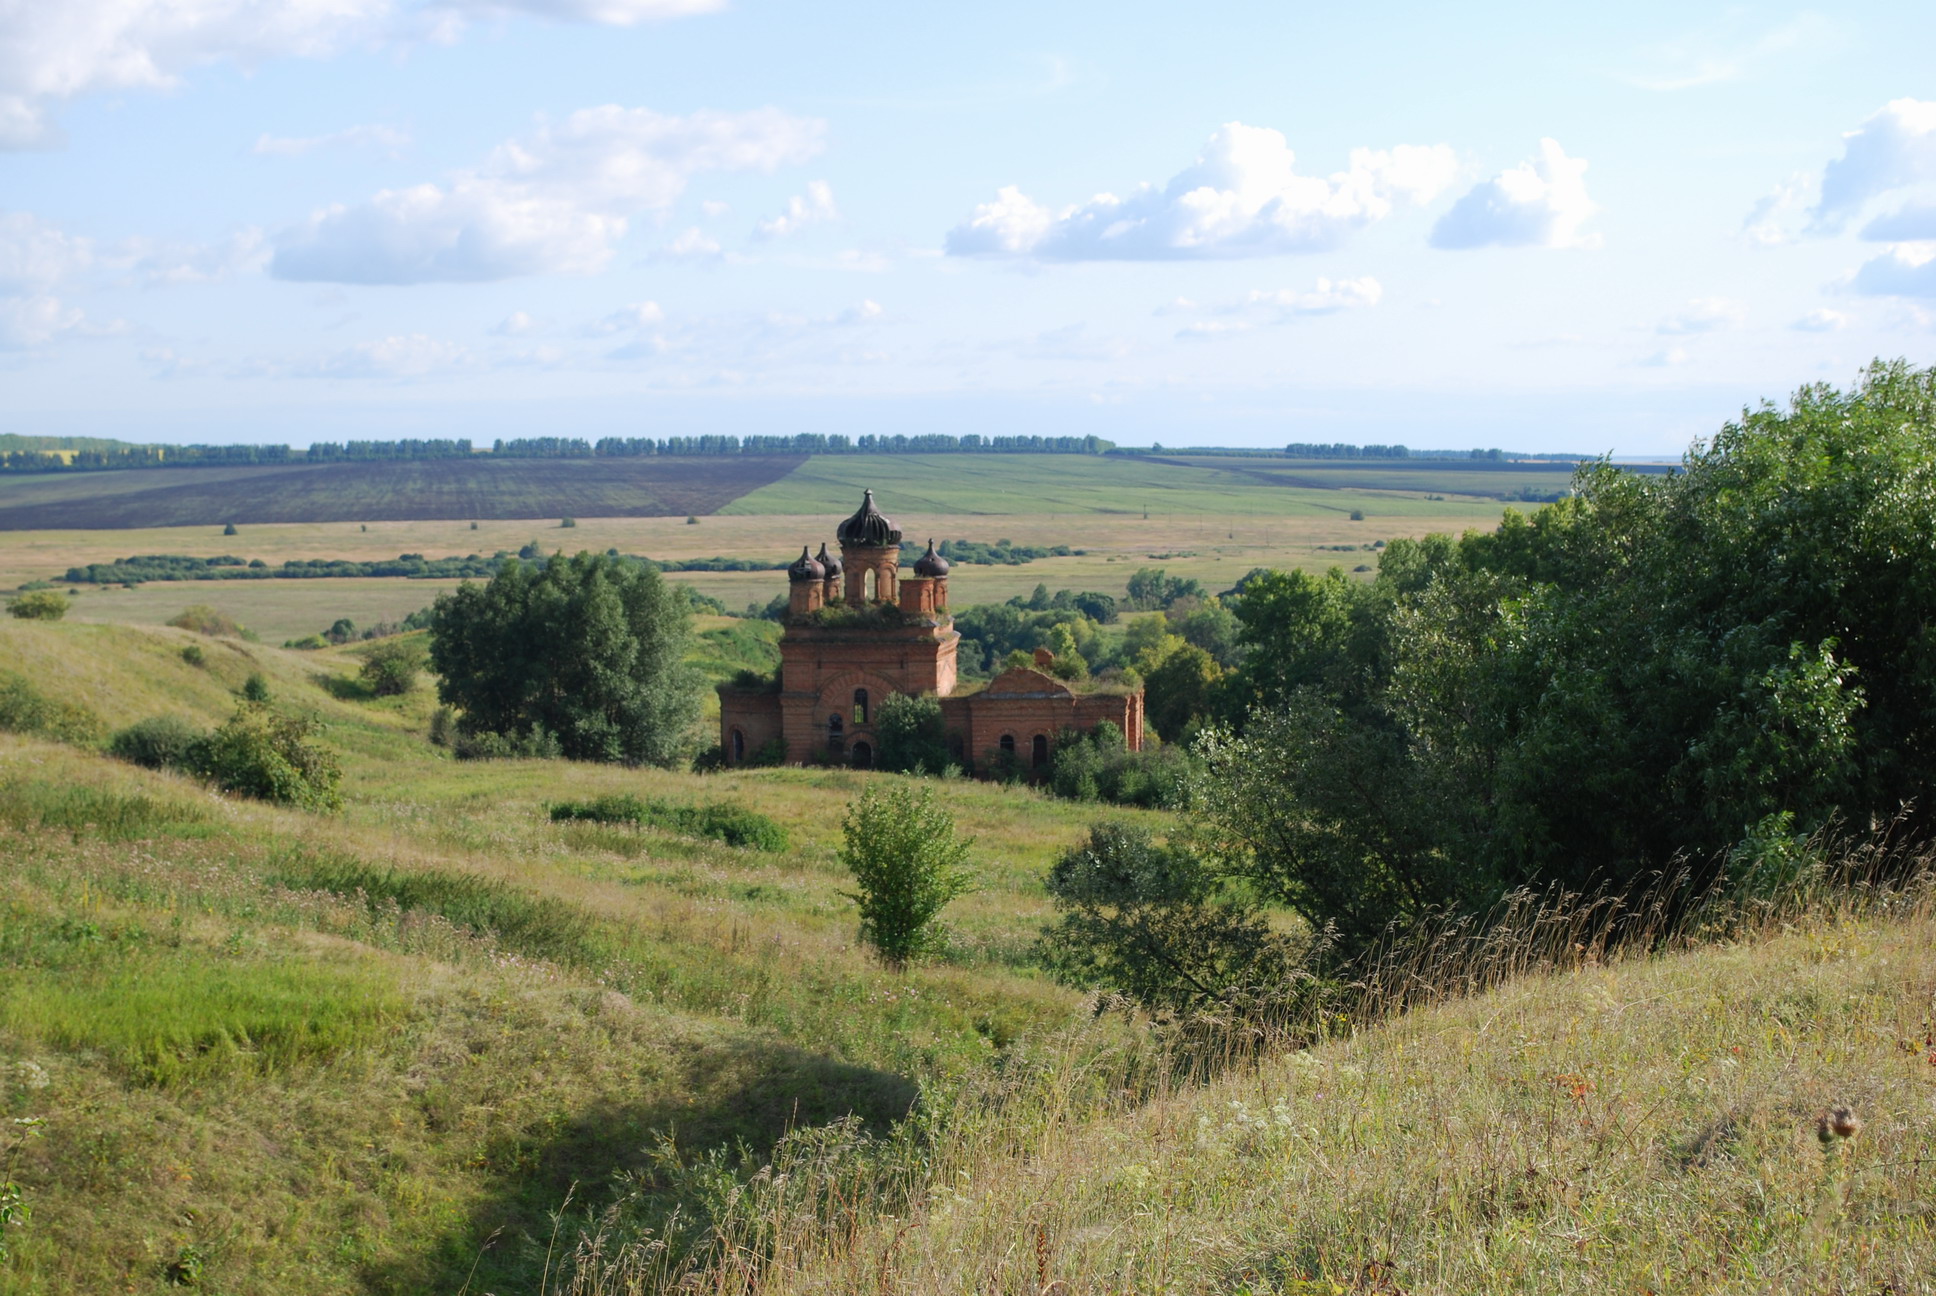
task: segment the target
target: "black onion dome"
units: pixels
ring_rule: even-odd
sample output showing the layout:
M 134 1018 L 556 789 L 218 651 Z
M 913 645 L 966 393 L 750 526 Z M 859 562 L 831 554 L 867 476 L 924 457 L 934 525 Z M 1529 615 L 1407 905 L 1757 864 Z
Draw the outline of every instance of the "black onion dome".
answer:
M 842 575 L 843 567 L 839 558 L 829 553 L 827 546 L 824 541 L 815 560 L 822 565 L 826 579 L 835 579 Z
M 787 570 L 789 582 L 819 581 L 825 578 L 825 568 L 808 553 L 807 547 L 803 545 L 802 552 L 799 559 L 789 566 Z
M 879 512 L 874 502 L 872 491 L 866 490 L 861 507 L 855 514 L 841 523 L 837 529 L 837 538 L 843 546 L 882 548 L 898 547 L 903 534 L 891 520 Z
M 935 547 L 934 541 L 930 539 L 927 551 L 915 562 L 913 570 L 917 577 L 940 578 L 948 576 L 950 565 L 946 559 L 939 555 Z

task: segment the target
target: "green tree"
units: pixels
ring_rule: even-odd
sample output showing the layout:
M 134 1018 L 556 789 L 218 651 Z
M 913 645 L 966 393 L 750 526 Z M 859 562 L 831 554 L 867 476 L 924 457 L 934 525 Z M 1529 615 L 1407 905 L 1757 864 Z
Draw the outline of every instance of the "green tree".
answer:
M 698 712 L 698 677 L 683 661 L 691 619 L 684 597 L 648 565 L 624 563 L 607 555 L 582 553 L 572 558 L 555 557 L 541 568 L 509 561 L 487 585 L 465 584 L 438 599 L 431 613 L 431 662 L 439 677 L 439 699 L 462 710 L 461 731 L 475 735 L 541 732 L 552 736 L 568 758 L 670 766 L 680 761 Z
M 946 737 L 939 700 L 933 697 L 894 693 L 880 700 L 875 717 L 875 727 L 879 742 L 879 764 L 882 769 L 894 772 L 939 774 L 949 763 Z
M 226 724 L 197 743 L 190 754 L 192 770 L 230 792 L 306 809 L 330 811 L 341 808 L 340 767 L 333 753 L 314 738 L 320 726 L 311 718 L 279 713 L 263 705 L 244 702 Z
M 913 958 L 936 947 L 941 937 L 936 922 L 948 903 L 973 887 L 965 862 L 972 842 L 957 839 L 952 815 L 934 802 L 932 787 L 876 786 L 849 805 L 842 821 L 843 841 L 838 858 L 855 879 L 857 890 L 847 896 L 859 906 L 861 938 L 890 969 L 900 970 Z
M 1222 671 L 1204 649 L 1186 643 L 1171 652 L 1146 677 L 1147 717 L 1156 730 L 1167 742 L 1185 741 L 1197 724 L 1210 715 Z
M 359 673 L 364 682 L 376 696 L 398 696 L 410 693 L 416 688 L 424 657 L 422 647 L 415 640 L 398 638 L 381 641 L 367 651 Z

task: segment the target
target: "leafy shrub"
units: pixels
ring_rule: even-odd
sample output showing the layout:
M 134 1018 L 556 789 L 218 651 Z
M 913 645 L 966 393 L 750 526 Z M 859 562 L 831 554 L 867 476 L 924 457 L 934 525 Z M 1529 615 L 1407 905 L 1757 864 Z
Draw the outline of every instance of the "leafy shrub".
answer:
M 714 838 L 732 846 L 775 852 L 787 850 L 789 839 L 783 827 L 768 817 L 729 803 L 719 802 L 696 806 L 644 800 L 629 794 L 617 794 L 579 802 L 561 802 L 550 805 L 549 814 L 553 822 L 583 821 L 653 826 L 688 836 Z
M 136 723 L 115 733 L 108 744 L 109 753 L 118 758 L 149 769 L 193 770 L 196 766 L 198 747 L 204 736 L 191 725 L 177 716 L 157 716 Z
M 232 522 L 225 524 L 222 534 L 225 536 L 234 536 L 239 533 L 236 527 Z
M 940 703 L 936 697 L 893 693 L 880 700 L 875 718 L 879 745 L 879 766 L 888 771 L 937 774 L 949 761 Z
M 0 673 L 0 730 L 32 735 L 78 745 L 97 744 L 104 735 L 105 726 L 98 716 L 84 705 L 44 696 L 27 677 L 10 672 Z
M 838 857 L 857 882 L 857 891 L 848 895 L 860 908 L 860 937 L 890 969 L 899 970 L 911 959 L 938 946 L 943 938 L 936 921 L 947 904 L 973 887 L 965 862 L 971 842 L 956 839 L 952 815 L 934 803 L 932 788 L 873 786 L 849 805 L 842 821 L 843 841 Z
M 1049 790 L 1062 799 L 1175 809 L 1187 803 L 1189 782 L 1198 765 L 1182 746 L 1169 745 L 1128 752 L 1121 730 L 1106 720 L 1086 733 L 1066 732 L 1057 739 L 1051 764 Z
M 242 626 L 226 614 L 207 604 L 193 604 L 165 624 L 170 626 L 213 637 L 242 637 L 244 632 Z
M 431 718 L 428 736 L 431 743 L 437 746 L 447 748 L 451 747 L 456 737 L 455 714 L 451 707 L 441 706 L 436 709 Z
M 200 646 L 191 644 L 183 647 L 180 654 L 182 661 L 192 667 L 201 668 L 206 665 L 206 654 Z
M 1044 931 L 1041 955 L 1060 980 L 1113 989 L 1148 1007 L 1187 1011 L 1216 1005 L 1238 1006 L 1278 997 L 1294 972 L 1299 951 L 1275 931 L 1255 905 L 1226 892 L 1221 880 L 1192 852 L 1176 845 L 1159 846 L 1144 829 L 1125 825 L 1097 824 L 1085 844 L 1061 855 L 1046 881 L 1061 920 Z
M 561 746 L 556 736 L 534 722 L 527 730 L 503 734 L 493 731 L 466 731 L 459 720 L 452 748 L 453 754 L 464 760 L 495 759 L 558 759 L 562 754 Z
M 58 620 L 64 617 L 70 606 L 68 596 L 53 590 L 38 590 L 21 594 L 7 602 L 7 612 L 18 619 Z
M 376 696 L 401 696 L 416 689 L 423 656 L 421 647 L 413 641 L 392 640 L 377 644 L 366 653 L 360 676 Z
M 195 771 L 227 791 L 276 803 L 317 810 L 340 809 L 340 768 L 332 752 L 313 738 L 320 726 L 313 719 L 278 713 L 258 704 L 245 702 L 222 727 L 197 744 L 193 757 Z
M 266 678 L 259 672 L 251 672 L 246 678 L 240 693 L 244 700 L 251 703 L 266 704 L 271 700 L 272 694 Z
M 286 641 L 283 646 L 288 649 L 307 651 L 319 650 L 329 646 L 328 641 L 319 635 L 311 634 L 295 640 Z

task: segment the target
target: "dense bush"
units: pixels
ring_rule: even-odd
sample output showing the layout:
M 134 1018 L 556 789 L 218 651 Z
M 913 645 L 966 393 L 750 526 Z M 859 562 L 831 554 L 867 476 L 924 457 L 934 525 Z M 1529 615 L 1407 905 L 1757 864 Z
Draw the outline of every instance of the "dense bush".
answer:
M 79 745 L 90 745 L 100 742 L 106 727 L 95 713 L 83 705 L 46 695 L 27 677 L 11 672 L 0 672 L 0 731 L 27 734 Z
M 1602 464 L 1581 469 L 1572 496 L 1486 534 L 1392 542 L 1370 584 L 1284 573 L 1251 582 L 1237 608 L 1248 652 L 1238 674 L 1254 704 L 1237 728 L 1204 735 L 1207 838 L 1266 895 L 1337 931 L 1348 948 L 1373 942 L 1389 923 L 1440 908 L 1481 913 L 1521 885 L 1623 889 L 1677 860 L 1754 875 L 1756 853 L 1830 824 L 1887 822 L 1912 802 L 1911 831 L 1929 835 L 1927 791 L 1936 774 L 1936 646 L 1927 629 L 1936 591 L 1936 372 L 1877 363 L 1853 390 L 1805 387 L 1785 410 L 1765 404 L 1687 455 L 1680 473 L 1645 477 Z
M 861 940 L 875 951 L 888 968 L 900 970 L 915 956 L 934 949 L 943 938 L 937 920 L 945 906 L 972 887 L 971 879 L 964 866 L 970 843 L 956 839 L 952 815 L 934 803 L 932 788 L 903 786 L 872 786 L 848 807 L 842 821 L 843 843 L 839 850 L 840 861 L 855 879 L 858 891 L 849 896 L 859 907 Z
M 1301 947 L 1276 933 L 1256 905 L 1231 892 L 1225 881 L 1192 852 L 1176 844 L 1158 845 L 1144 829 L 1099 823 L 1084 844 L 1060 856 L 1046 882 L 1060 919 L 1043 933 L 1042 959 L 1060 978 L 1081 985 L 1111 988 L 1148 1007 L 1189 1010 L 1279 997 L 1296 970 Z
M 456 757 L 463 760 L 506 759 L 556 759 L 563 755 L 562 747 L 556 736 L 535 723 L 522 731 L 513 731 L 507 734 L 486 730 L 467 731 L 459 721 L 450 742 L 451 750 Z
M 159 716 L 141 721 L 116 732 L 109 741 L 108 750 L 115 757 L 146 768 L 192 771 L 197 767 L 197 751 L 204 738 L 202 732 L 177 716 Z
M 875 729 L 879 741 L 878 764 L 881 769 L 896 772 L 939 774 L 950 763 L 940 703 L 936 697 L 894 693 L 879 700 L 875 718 Z
M 223 726 L 198 743 L 192 755 L 193 770 L 225 790 L 275 803 L 316 810 L 340 809 L 340 768 L 332 751 L 313 739 L 321 726 L 311 718 L 279 713 L 261 705 L 245 702 Z
M 8 601 L 6 607 L 9 614 L 19 619 L 58 620 L 64 617 L 70 606 L 69 597 L 55 590 L 38 590 L 23 593 Z
M 681 759 L 698 711 L 698 678 L 682 659 L 691 623 L 688 603 L 651 568 L 583 552 L 572 559 L 553 559 L 540 570 L 520 562 L 507 564 L 486 586 L 466 584 L 436 600 L 431 617 L 431 663 L 439 675 L 439 700 L 462 709 L 461 729 L 470 734 L 543 732 L 555 736 L 560 752 L 569 758 L 669 765 Z
M 232 618 L 209 605 L 195 603 L 166 623 L 170 626 L 214 637 L 245 637 L 244 629 Z
M 376 696 L 398 696 L 410 693 L 416 688 L 424 656 L 422 647 L 413 640 L 392 639 L 380 642 L 365 653 L 359 676 Z
M 1169 745 L 1128 752 L 1121 729 L 1105 720 L 1086 733 L 1064 732 L 1055 745 L 1048 788 L 1056 795 L 1068 800 L 1097 801 L 1154 808 L 1180 808 L 1187 802 L 1189 781 L 1196 764 L 1182 746 Z
M 688 836 L 714 838 L 732 846 L 775 852 L 787 850 L 789 840 L 783 827 L 765 815 L 720 801 L 696 806 L 659 801 L 647 801 L 629 794 L 617 794 L 584 801 L 552 803 L 548 809 L 553 822 L 586 821 L 604 823 L 624 823 L 657 827 Z

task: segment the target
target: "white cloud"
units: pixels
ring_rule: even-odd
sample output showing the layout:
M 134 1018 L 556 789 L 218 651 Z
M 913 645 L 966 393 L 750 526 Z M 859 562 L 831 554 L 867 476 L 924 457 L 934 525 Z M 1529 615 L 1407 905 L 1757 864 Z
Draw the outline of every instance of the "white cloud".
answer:
M 1212 135 L 1198 161 L 1159 188 L 1145 184 L 1123 197 L 1105 193 L 1055 214 L 1010 185 L 946 235 L 946 252 L 963 256 L 1031 256 L 1045 260 L 1158 260 L 1261 256 L 1332 248 L 1351 232 L 1385 218 L 1398 200 L 1425 203 L 1452 183 L 1457 160 L 1447 146 L 1399 146 L 1390 150 L 1354 149 L 1347 170 L 1324 178 L 1298 174 L 1285 137 L 1276 130 L 1229 123 Z
M 269 258 L 262 231 L 248 227 L 218 242 L 203 244 L 163 241 L 140 238 L 129 240 L 102 257 L 104 262 L 129 270 L 144 287 L 155 287 L 214 281 L 234 273 L 258 271 Z
M 1828 309 L 1818 309 L 1809 312 L 1790 325 L 1791 329 L 1810 332 L 1827 332 L 1840 330 L 1849 324 L 1849 317 L 1844 313 Z
M 524 15 L 559 21 L 621 26 L 719 11 L 726 0 L 119 0 L 0 0 L 0 149 L 41 147 L 58 142 L 59 132 L 47 118 L 47 104 L 90 92 L 173 87 L 192 69 L 225 60 L 245 67 L 281 57 L 324 58 L 357 43 L 380 43 L 429 35 L 451 38 L 461 31 L 467 18 Z
M 325 358 L 312 371 L 314 376 L 338 378 L 412 379 L 466 367 L 470 364 L 469 354 L 457 345 L 420 334 L 390 336 L 376 341 L 362 343 Z
M 493 281 L 526 274 L 594 272 L 606 266 L 633 213 L 670 207 L 695 173 L 712 170 L 772 170 L 818 153 L 825 124 L 767 109 L 741 113 L 701 112 L 682 117 L 610 105 L 578 112 L 499 146 L 479 169 L 458 173 L 446 182 L 380 192 L 359 205 L 329 207 L 280 237 L 270 273 L 283 279 L 378 284 Z
M 766 239 L 780 238 L 795 232 L 805 225 L 836 220 L 840 217 L 829 186 L 824 180 L 809 183 L 805 196 L 796 195 L 789 198 L 785 211 L 775 217 L 759 221 L 756 227 L 756 236 Z
M 1907 203 L 1896 211 L 1877 216 L 1865 225 L 1859 233 L 1863 240 L 1891 242 L 1904 241 L 1936 240 L 1936 203 Z
M 87 331 L 82 310 L 68 306 L 51 294 L 31 293 L 0 298 L 0 350 L 23 349 L 42 345 L 62 335 Z
M 1757 201 L 1744 219 L 1739 237 L 1751 246 L 1766 247 L 1780 246 L 1794 241 L 1797 235 L 1792 222 L 1783 218 L 1802 209 L 1814 187 L 1813 177 L 1798 173 Z
M 1828 163 L 1822 174 L 1820 199 L 1814 211 L 1813 228 L 1820 232 L 1835 232 L 1868 201 L 1894 189 L 1936 179 L 1936 102 L 1902 98 L 1891 101 L 1854 131 L 1844 134 L 1844 155 Z
M 1158 314 L 1196 314 L 1211 317 L 1192 321 L 1178 330 L 1178 338 L 1207 338 L 1249 331 L 1254 328 L 1285 323 L 1296 318 L 1331 314 L 1345 310 L 1376 306 L 1383 297 L 1382 285 L 1373 277 L 1334 280 L 1319 276 L 1311 290 L 1254 290 L 1241 299 L 1223 303 L 1205 304 L 1181 298 L 1159 309 Z
M 1655 330 L 1662 335 L 1684 335 L 1710 332 L 1739 325 L 1745 319 L 1745 310 L 1740 304 L 1723 298 L 1699 298 L 1690 300 L 1684 309 L 1662 321 Z
M 1643 367 L 1678 367 L 1689 363 L 1692 358 L 1690 353 L 1683 347 L 1671 347 L 1653 353 L 1640 359 L 1636 363 Z
M 0 294 L 13 293 L 50 286 L 92 264 L 94 259 L 93 243 L 86 238 L 71 235 L 27 212 L 0 212 Z
M 665 319 L 664 311 L 656 302 L 644 301 L 627 305 L 585 326 L 583 331 L 586 336 L 600 336 L 623 332 L 636 331 L 661 324 Z
M 265 133 L 259 136 L 252 149 L 255 154 L 264 156 L 299 157 L 319 149 L 335 147 L 369 148 L 397 158 L 412 141 L 406 132 L 384 125 L 359 125 L 319 136 L 305 137 L 276 137 Z
M 534 318 L 528 313 L 522 310 L 513 312 L 488 330 L 492 336 L 514 337 L 527 335 L 535 330 L 536 324 Z
M 686 229 L 651 254 L 653 260 L 686 261 L 707 261 L 720 260 L 723 254 L 720 243 L 696 226 Z
M 1861 266 L 1852 282 L 1853 290 L 1861 294 L 1913 297 L 1936 297 L 1936 242 L 1899 244 Z
M 1539 157 L 1484 181 L 1466 193 L 1435 223 L 1430 240 L 1434 248 L 1467 249 L 1488 246 L 1537 246 L 1551 248 L 1592 248 L 1600 245 L 1599 235 L 1582 235 L 1579 227 L 1598 210 L 1587 194 L 1583 177 L 1588 164 L 1582 159 L 1568 157 L 1557 140 L 1541 139 Z

